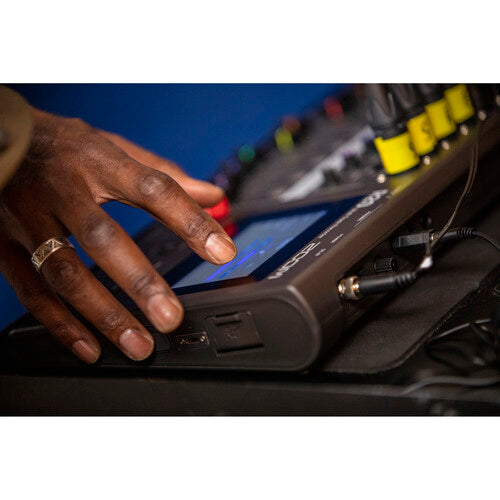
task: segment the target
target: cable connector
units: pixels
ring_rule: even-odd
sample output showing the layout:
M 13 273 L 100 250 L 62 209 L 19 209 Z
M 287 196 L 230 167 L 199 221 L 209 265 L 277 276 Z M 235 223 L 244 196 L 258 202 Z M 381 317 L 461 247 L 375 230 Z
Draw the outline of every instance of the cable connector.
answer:
M 386 274 L 382 276 L 368 276 L 364 277 L 352 276 L 340 280 L 338 284 L 338 292 L 341 297 L 348 300 L 358 300 L 367 295 L 372 295 L 384 293 L 409 287 L 417 280 L 418 273 L 410 271 L 405 272 Z
M 425 232 L 415 233 L 397 236 L 391 240 L 391 244 L 394 252 L 399 253 L 406 250 L 415 251 L 425 252 L 427 248 L 429 248 L 431 241 L 431 235 L 434 234 L 429 231 Z
M 468 239 L 472 239 L 476 237 L 476 230 L 473 228 L 461 227 L 459 228 L 451 229 L 445 233 L 442 237 L 440 242 L 442 243 Z M 437 235 L 437 233 L 433 233 L 431 236 L 432 241 Z
M 464 227 L 451 230 L 444 234 L 441 241 L 454 241 L 468 239 L 479 238 L 487 242 L 492 246 L 498 251 L 500 251 L 500 243 L 487 234 L 481 232 L 474 228 L 462 228 Z
M 433 242 L 439 237 L 439 232 L 425 231 L 427 232 L 414 233 L 398 236 L 392 239 L 391 244 L 395 253 L 400 253 L 404 251 L 420 252 L 424 253 L 429 245 L 433 245 Z M 444 243 L 477 238 L 478 237 L 488 242 L 498 250 L 500 246 L 500 244 L 487 235 L 478 231 L 474 228 L 466 227 L 461 227 L 448 230 L 439 240 L 439 244 Z
M 428 252 L 430 245 L 438 236 L 439 232 L 426 232 L 409 234 L 396 237 L 392 241 L 393 250 L 423 250 L 425 255 L 419 265 L 412 271 L 393 273 L 388 273 L 381 275 L 365 276 L 361 277 L 353 275 L 340 280 L 337 287 L 340 297 L 347 300 L 358 300 L 367 295 L 379 294 L 406 288 L 413 284 L 421 274 L 428 271 L 433 265 L 433 259 L 432 252 Z M 439 243 L 471 239 L 478 237 L 488 242 L 500 252 L 500 244 L 489 236 L 472 228 L 463 227 L 449 230 L 438 239 Z

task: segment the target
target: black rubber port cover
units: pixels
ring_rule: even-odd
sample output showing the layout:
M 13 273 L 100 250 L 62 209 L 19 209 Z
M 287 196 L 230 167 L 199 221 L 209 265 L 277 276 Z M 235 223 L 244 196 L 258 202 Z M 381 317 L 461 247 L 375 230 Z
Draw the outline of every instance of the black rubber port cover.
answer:
M 250 312 L 240 312 L 232 314 L 210 317 L 205 320 L 205 324 L 208 335 L 215 348 L 218 353 L 223 353 L 240 350 L 258 347 L 262 346 L 262 342 L 257 332 L 253 318 Z

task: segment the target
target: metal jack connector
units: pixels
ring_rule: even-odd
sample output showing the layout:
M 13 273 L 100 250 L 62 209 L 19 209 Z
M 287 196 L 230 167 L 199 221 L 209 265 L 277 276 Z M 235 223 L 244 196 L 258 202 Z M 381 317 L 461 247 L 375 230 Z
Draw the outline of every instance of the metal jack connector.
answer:
M 341 298 L 348 300 L 358 300 L 362 297 L 359 291 L 359 276 L 349 276 L 351 277 L 341 279 L 338 284 L 338 292 Z

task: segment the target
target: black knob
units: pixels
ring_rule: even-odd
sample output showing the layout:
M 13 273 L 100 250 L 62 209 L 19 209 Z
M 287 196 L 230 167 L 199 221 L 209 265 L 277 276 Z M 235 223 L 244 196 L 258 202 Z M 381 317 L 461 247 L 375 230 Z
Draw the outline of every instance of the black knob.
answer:
M 323 184 L 324 186 L 333 185 L 338 185 L 340 184 L 342 179 L 340 175 L 337 171 L 330 168 L 324 168 L 322 171 L 323 177 L 324 179 Z
M 399 268 L 398 261 L 393 257 L 382 257 L 380 258 L 376 258 L 374 262 L 374 270 L 376 274 L 380 274 L 397 271 Z
M 365 153 L 363 154 L 367 155 L 376 152 L 376 149 L 372 138 L 370 137 L 364 139 Z
M 495 98 L 496 100 L 496 90 L 493 85 L 489 84 L 473 84 L 469 86 L 470 96 L 471 96 L 474 106 L 478 113 L 482 111 L 485 112 L 494 108 L 496 105 Z
M 438 100 L 443 97 L 442 86 L 438 84 L 418 84 L 417 86 L 419 91 L 423 98 L 426 104 L 429 104 Z
M 362 165 L 361 159 L 357 156 L 353 154 L 348 154 L 344 156 L 345 163 L 345 167 L 351 169 L 356 169 L 361 167 Z
M 390 138 L 405 132 L 405 126 L 402 111 L 400 107 L 389 90 L 388 86 L 383 84 L 367 84 L 365 87 L 365 106 L 368 122 L 374 130 L 376 136 L 380 136 L 384 139 Z
M 404 113 L 408 119 L 413 117 L 423 112 L 424 108 L 422 101 L 422 98 L 415 84 L 390 84 L 389 86 L 392 93 L 400 105 Z

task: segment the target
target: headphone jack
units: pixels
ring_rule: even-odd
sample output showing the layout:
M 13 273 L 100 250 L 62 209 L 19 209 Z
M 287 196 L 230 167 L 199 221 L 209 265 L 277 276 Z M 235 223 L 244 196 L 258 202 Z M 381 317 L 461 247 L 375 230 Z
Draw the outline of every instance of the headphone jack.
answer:
M 368 276 L 364 277 L 352 276 L 340 280 L 338 284 L 338 293 L 343 299 L 350 300 L 358 300 L 368 295 L 374 295 L 407 288 L 415 282 L 418 276 L 416 272 L 412 271 L 387 274 L 380 276 Z

